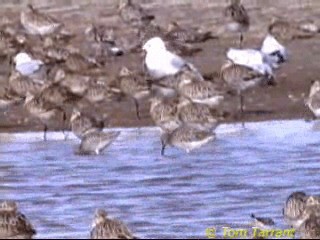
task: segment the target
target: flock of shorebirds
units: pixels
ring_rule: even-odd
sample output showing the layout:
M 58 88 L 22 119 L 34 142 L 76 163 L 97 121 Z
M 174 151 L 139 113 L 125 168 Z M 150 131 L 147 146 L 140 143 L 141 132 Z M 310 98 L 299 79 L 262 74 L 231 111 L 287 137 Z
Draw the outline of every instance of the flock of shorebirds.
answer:
M 176 22 L 172 22 L 166 30 L 155 23 L 156 17 L 130 0 L 122 0 L 118 7 L 118 13 L 124 24 L 135 30 L 138 41 L 126 47 L 120 46 L 108 26 L 92 24 L 83 31 L 83 42 L 90 51 L 88 57 L 69 43 L 76 37 L 61 21 L 31 5 L 21 12 L 19 26 L 10 24 L 10 21 L 0 26 L 0 57 L 9 60 L 11 68 L 8 74 L 8 81 L 0 100 L 0 108 L 7 112 L 11 107 L 22 104 L 29 115 L 39 120 L 44 125 L 44 140 L 46 140 L 46 133 L 52 122 L 62 122 L 63 132 L 71 127 L 72 132 L 80 139 L 79 154 L 98 154 L 113 142 L 121 132 L 115 131 L 103 132 L 108 116 L 101 113 L 100 105 L 121 100 L 123 96 L 131 98 L 135 105 L 137 118 L 140 119 L 139 101 L 149 100 L 150 104 L 150 115 L 154 122 L 161 130 L 162 155 L 168 145 L 183 149 L 189 152 L 206 144 L 215 138 L 214 128 L 229 115 L 221 106 L 227 95 L 234 91 L 239 97 L 239 115 L 243 115 L 244 94 L 246 90 L 260 86 L 274 85 L 276 81 L 276 72 L 288 59 L 289 55 L 284 43 L 295 38 L 311 37 L 320 32 L 315 24 L 290 22 L 282 19 L 275 20 L 268 26 L 267 33 L 259 49 L 242 49 L 244 35 L 250 27 L 250 19 L 246 10 L 239 0 L 231 0 L 231 4 L 224 10 L 226 29 L 240 34 L 239 48 L 230 48 L 226 54 L 226 62 L 221 68 L 219 78 L 223 84 L 216 82 L 215 77 L 202 75 L 195 65 L 185 60 L 183 56 L 192 55 L 202 50 L 193 45 L 218 37 L 211 32 L 198 28 L 184 28 Z M 24 215 L 18 212 L 15 202 L 4 202 L 0 209 L 0 237 L 33 236 L 35 231 Z M 299 218 L 299 222 L 312 232 L 314 228 L 320 229 L 320 224 L 312 206 L 306 195 L 300 193 L 290 196 L 283 213 L 290 221 Z M 96 213 L 93 227 L 91 234 L 91 238 L 133 238 L 132 234 L 121 222 L 109 219 L 105 211 L 98 209 Z M 145 52 L 142 70 L 133 70 L 126 67 L 121 68 L 116 80 L 109 83 L 105 81 L 107 74 L 104 67 L 109 59 L 113 61 L 129 52 Z M 310 95 L 306 102 L 315 115 L 320 117 L 320 83 L 316 81 L 311 88 Z
M 295 229 L 295 236 L 299 235 L 301 238 L 308 239 L 320 239 L 320 196 L 307 195 L 306 193 L 300 191 L 290 194 L 285 203 L 282 212 L 286 224 Z M 36 231 L 31 223 L 24 214 L 19 211 L 18 208 L 17 203 L 13 201 L 3 201 L 0 205 L 0 238 L 3 239 L 13 238 L 18 239 L 23 239 L 32 238 L 36 233 Z M 101 209 L 96 209 L 90 233 L 91 239 L 137 239 L 123 222 L 113 218 L 109 217 L 105 210 Z M 249 226 L 263 230 L 267 230 L 276 229 L 276 225 L 272 218 L 256 217 L 253 213 L 251 216 L 254 220 Z
M 239 115 L 242 120 L 245 91 L 260 86 L 275 85 L 276 70 L 288 60 L 288 51 L 279 41 L 301 37 L 312 37 L 320 31 L 313 23 L 294 23 L 280 19 L 272 21 L 259 49 L 243 49 L 243 36 L 250 26 L 250 19 L 246 10 L 239 0 L 232 0 L 230 5 L 225 8 L 226 29 L 240 34 L 240 48 L 230 48 L 226 54 L 226 61 L 221 68 L 219 76 L 203 76 L 193 64 L 185 60 L 181 56 L 196 54 L 200 49 L 193 44 L 219 38 L 211 32 L 200 28 L 184 28 L 176 22 L 171 22 L 166 30 L 155 24 L 155 17 L 140 6 L 129 0 L 122 0 L 118 7 L 118 13 L 124 24 L 135 30 L 137 40 L 129 46 L 119 46 L 112 30 L 101 24 L 92 24 L 84 30 L 81 41 L 87 50 L 85 55 L 71 43 L 76 36 L 66 28 L 62 22 L 30 5 L 20 13 L 20 24 L 12 25 L 9 20 L 0 28 L 1 38 L 0 52 L 2 56 L 8 59 L 12 66 L 8 76 L 8 81 L 0 100 L 0 108 L 5 109 L 21 104 L 31 117 L 39 120 L 44 125 L 44 140 L 49 126 L 54 122 L 61 122 L 63 131 L 70 128 L 81 141 L 78 153 L 83 154 L 98 154 L 108 146 L 118 136 L 119 132 L 102 132 L 109 115 L 101 113 L 100 106 L 119 101 L 125 96 L 134 102 L 138 119 L 140 119 L 139 103 L 146 100 L 150 101 L 150 115 L 156 125 L 161 128 L 162 155 L 167 145 L 178 147 L 189 152 L 215 139 L 214 129 L 230 114 L 223 110 L 222 104 L 227 96 L 233 93 L 239 95 Z M 133 70 L 126 67 L 122 67 L 114 81 L 106 81 L 108 74 L 105 68 L 107 61 L 113 61 L 129 52 L 144 52 L 143 69 Z M 316 98 L 319 91 L 315 90 L 316 82 L 310 98 L 306 103 L 316 114 L 319 109 Z

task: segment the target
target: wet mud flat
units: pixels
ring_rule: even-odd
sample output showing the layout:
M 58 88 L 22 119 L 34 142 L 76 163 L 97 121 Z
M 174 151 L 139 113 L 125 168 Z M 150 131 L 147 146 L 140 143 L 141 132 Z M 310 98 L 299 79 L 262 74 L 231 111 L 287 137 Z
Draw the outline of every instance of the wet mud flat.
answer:
M 304 103 L 305 98 L 308 94 L 311 81 L 319 79 L 320 34 L 310 39 L 296 39 L 284 44 L 289 50 L 289 61 L 280 69 L 276 73 L 277 86 L 271 87 L 254 89 L 245 93 L 245 108 L 244 121 L 257 121 L 279 119 L 287 119 L 308 118 L 312 116 Z M 166 26 L 171 20 L 175 20 L 185 26 L 204 26 L 217 34 L 219 38 L 195 46 L 204 49 L 193 57 L 185 57 L 196 66 L 204 74 L 217 74 L 225 59 L 226 50 L 231 47 L 237 47 L 238 35 L 224 32 L 222 12 L 226 5 L 225 1 L 204 1 L 200 4 L 196 4 L 192 1 L 167 1 L 162 4 L 157 1 L 144 1 L 144 6 L 156 15 L 156 22 L 162 26 Z M 91 22 L 101 23 L 115 28 L 116 36 L 134 38 L 128 27 L 122 24 L 115 11 L 116 3 L 112 1 L 79 1 L 78 4 L 71 1 L 64 2 L 54 1 L 51 5 L 34 1 L 34 4 L 62 20 L 69 29 L 76 33 L 82 33 Z M 253 48 L 259 47 L 266 33 L 267 26 L 273 16 L 281 16 L 289 20 L 313 19 L 316 24 L 320 25 L 320 5 L 318 1 L 300 1 L 290 0 L 278 2 L 270 1 L 247 1 L 242 1 L 249 13 L 252 25 L 249 32 L 245 36 L 244 47 Z M 124 98 L 119 102 L 114 102 L 97 106 L 100 111 L 107 113 L 110 117 L 110 127 L 122 127 L 149 126 L 153 124 L 150 118 L 148 100 L 142 103 L 141 121 L 136 118 L 133 101 Z M 42 125 L 28 116 L 21 105 L 9 110 L 7 114 L 0 113 L 0 131 L 5 132 L 35 130 L 42 130 Z M 135 69 L 141 69 L 143 59 L 141 55 L 130 53 L 108 62 L 106 66 L 107 72 L 106 81 L 116 76 L 122 66 L 126 66 Z M 1 11 L 2 16 L 19 22 L 19 12 L 25 5 L 26 1 L 17 1 L 16 5 L 6 1 Z M 233 115 L 237 114 L 238 96 L 228 96 L 223 107 Z M 7 80 L 9 66 L 7 62 L 1 62 L 0 89 L 4 86 Z M 52 130 L 61 128 L 61 122 L 50 126 Z M 226 121 L 230 122 L 239 121 L 236 117 L 230 117 Z M 78 37 L 74 41 L 75 46 L 83 40 Z

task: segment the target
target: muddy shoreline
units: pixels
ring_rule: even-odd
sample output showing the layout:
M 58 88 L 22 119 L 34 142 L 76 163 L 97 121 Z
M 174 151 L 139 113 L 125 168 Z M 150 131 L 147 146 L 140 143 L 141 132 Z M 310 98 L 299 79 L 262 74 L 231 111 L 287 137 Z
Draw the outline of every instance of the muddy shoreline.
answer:
M 244 122 L 260 121 L 284 119 L 307 119 L 313 116 L 304 103 L 304 99 L 308 94 L 311 81 L 319 80 L 320 34 L 310 39 L 297 39 L 286 43 L 289 53 L 289 60 L 276 74 L 277 85 L 273 87 L 254 89 L 245 93 L 245 107 Z M 203 74 L 210 74 L 214 72 L 218 72 L 225 59 L 225 51 L 230 47 L 236 47 L 238 35 L 219 33 L 220 26 L 219 21 L 211 21 L 216 24 L 210 25 L 218 33 L 219 38 L 195 46 L 203 48 L 200 53 L 187 59 L 200 69 Z M 98 106 L 102 111 L 108 113 L 110 117 L 109 127 L 129 127 L 152 126 L 154 122 L 150 119 L 148 102 L 141 103 L 141 121 L 136 118 L 133 102 L 128 98 L 121 101 L 106 105 Z M 41 131 L 43 126 L 27 115 L 22 106 L 12 108 L 5 114 L 0 112 L 0 132 Z M 268 10 L 258 5 L 248 9 L 253 21 L 252 31 L 246 34 L 244 45 L 249 48 L 258 47 L 262 40 L 266 30 Z M 200 18 L 198 9 L 193 10 L 182 5 L 177 5 L 172 8 L 173 13 L 179 13 L 175 19 L 187 24 L 190 19 L 184 12 L 194 14 L 195 24 L 209 25 L 208 19 L 213 13 L 220 14 L 223 6 L 204 11 Z M 130 54 L 117 59 L 107 66 L 110 77 L 114 77 L 123 65 L 136 69 L 141 68 L 141 54 Z M 296 8 L 288 18 L 308 17 L 319 21 L 320 11 L 320 5 L 312 9 Z M 168 7 L 154 7 L 150 5 L 150 10 L 155 13 L 160 24 L 165 24 Z M 98 23 L 114 25 L 119 20 L 111 14 L 99 11 L 101 18 Z M 229 96 L 224 105 L 225 109 L 232 113 L 236 112 L 238 101 L 237 96 Z M 69 28 L 73 29 L 71 18 L 75 20 L 82 14 L 68 14 L 61 17 Z M 85 25 L 89 22 L 89 17 L 73 28 L 79 31 L 83 30 Z M 117 35 L 125 35 L 129 30 L 117 25 Z M 94 5 L 83 10 L 82 17 L 93 11 Z M 18 10 L 11 9 L 7 14 L 8 18 L 12 15 L 17 18 Z M 61 124 L 57 123 L 56 125 L 49 126 L 49 130 L 61 129 Z M 1 75 L 0 88 L 6 81 L 6 75 Z M 229 118 L 226 122 L 238 122 L 237 118 Z M 270 9 L 276 13 L 284 9 L 275 9 L 271 5 Z

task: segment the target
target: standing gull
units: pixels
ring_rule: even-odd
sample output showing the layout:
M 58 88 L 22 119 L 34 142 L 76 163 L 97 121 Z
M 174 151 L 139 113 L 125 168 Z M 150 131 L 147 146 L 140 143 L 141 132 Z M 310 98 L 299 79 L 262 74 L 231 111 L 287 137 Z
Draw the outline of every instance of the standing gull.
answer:
M 240 2 L 240 0 L 231 0 L 231 5 L 227 6 L 224 12 L 225 16 L 228 17 L 228 21 L 227 26 L 226 26 L 229 31 L 236 32 L 240 33 L 240 48 L 242 48 L 243 38 L 243 33 L 248 31 L 248 30 L 250 26 L 250 19 L 248 14 L 245 8 Z
M 46 68 L 44 64 L 41 60 L 37 59 L 33 59 L 31 56 L 24 52 L 20 52 L 14 57 L 15 69 L 17 71 L 23 76 L 27 76 L 33 79 L 33 80 L 37 80 L 41 82 L 45 81 L 46 77 Z
M 112 219 L 108 217 L 107 212 L 102 209 L 97 209 L 95 213 L 91 231 L 90 230 L 90 235 L 91 239 L 136 239 L 126 225 L 122 222 L 116 219 Z
M 36 231 L 25 215 L 18 211 L 17 205 L 15 202 L 11 201 L 5 201 L 1 203 L 0 208 L 0 239 L 31 239 L 34 234 L 35 236 L 36 232 Z
M 164 42 L 160 37 L 155 37 L 150 39 L 144 44 L 142 49 L 146 51 L 145 65 L 149 74 L 154 80 L 159 79 L 165 77 L 174 75 L 178 73 L 186 66 L 196 72 L 199 80 L 203 80 L 202 76 L 194 66 L 183 59 L 167 50 Z

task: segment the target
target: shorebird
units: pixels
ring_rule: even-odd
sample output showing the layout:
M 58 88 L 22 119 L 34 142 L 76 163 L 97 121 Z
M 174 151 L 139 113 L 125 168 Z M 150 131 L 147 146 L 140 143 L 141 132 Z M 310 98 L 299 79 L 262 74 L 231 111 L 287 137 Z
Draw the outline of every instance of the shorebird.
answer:
M 306 210 L 306 199 L 309 197 L 303 192 L 292 192 L 294 193 L 290 194 L 285 203 L 285 205 L 283 209 L 283 215 L 285 220 L 288 224 L 293 226 L 295 228 L 299 228 L 301 225 L 306 219 L 304 216 L 305 208 Z
M 252 223 L 253 227 L 255 227 L 261 229 L 268 229 L 272 228 L 275 224 L 273 220 L 274 219 L 262 217 L 257 217 L 253 214 L 251 214 L 251 218 L 255 219 L 254 220 L 253 225 Z
M 22 104 L 25 98 L 17 95 L 11 91 L 7 88 L 5 86 L 5 89 L 3 95 L 0 95 L 0 109 L 6 111 L 4 112 L 6 115 L 6 112 L 8 109 L 9 108 L 16 105 Z
M 67 104 L 72 105 L 76 104 L 76 103 L 82 99 L 82 96 L 77 95 L 73 93 L 66 87 L 60 85 L 60 83 L 53 83 L 42 89 L 41 93 L 39 93 L 39 98 L 46 102 L 51 103 L 57 106 L 61 107 L 65 107 Z
M 320 118 L 320 82 L 315 80 L 310 88 L 310 90 L 309 95 L 305 102 L 305 103 L 313 113 L 315 118 Z
M 202 29 L 193 27 L 185 28 L 181 26 L 175 21 L 171 21 L 165 34 L 165 39 L 169 40 L 170 41 L 175 41 L 185 43 L 196 43 L 205 42 L 211 39 L 217 39 L 218 37 L 213 35 L 211 31 L 205 31 Z
M 86 48 L 95 59 L 99 58 L 102 63 L 103 63 L 104 58 L 108 57 L 109 56 L 121 56 L 124 54 L 124 50 L 123 50 L 119 47 L 118 47 L 114 34 L 114 29 L 101 24 L 91 24 L 90 26 L 86 28 L 85 33 L 87 40 Z
M 17 95 L 22 97 L 26 97 L 27 92 L 29 92 L 33 94 L 38 94 L 45 86 L 46 85 L 42 82 L 38 81 L 34 81 L 27 76 L 22 76 L 19 72 L 15 71 L 13 71 L 10 76 L 9 79 L 9 90 Z
M 229 31 L 236 32 L 240 33 L 240 41 L 239 45 L 241 49 L 242 48 L 243 38 L 243 34 L 248 31 L 248 30 L 250 26 L 250 19 L 248 14 L 245 8 L 240 2 L 240 0 L 231 0 L 231 4 L 225 8 L 225 9 L 224 13 L 227 18 L 228 16 L 228 21 L 226 27 Z
M 278 18 L 273 18 L 270 23 L 268 27 L 268 33 L 280 40 L 284 42 L 287 42 L 294 39 L 305 38 L 310 38 L 314 36 L 319 32 L 319 29 L 313 22 L 307 21 L 298 22 L 294 21 L 289 21 L 284 19 Z
M 193 103 L 186 99 L 180 98 L 178 106 L 178 113 L 179 118 L 183 123 L 200 130 L 207 131 L 213 131 L 223 119 L 223 114 L 218 111 L 217 109 L 213 109 L 208 106 L 204 104 Z
M 185 124 L 179 127 L 173 131 L 171 132 L 163 132 L 161 135 L 161 142 L 162 144 L 161 155 L 164 155 L 165 149 L 167 145 L 173 146 L 184 150 L 188 153 L 189 153 L 194 150 L 199 148 L 211 141 L 215 139 L 215 135 L 213 132 L 200 130 L 196 128 L 191 127 Z
M 149 95 L 150 97 L 150 88 L 144 77 L 136 74 L 131 71 L 128 68 L 124 67 L 120 70 L 119 76 L 120 88 L 121 92 L 125 94 L 127 96 L 133 99 L 135 105 L 137 118 L 140 119 L 139 104 L 139 100 L 141 100 L 146 99 Z
M 319 211 L 316 213 L 311 214 L 305 222 L 301 225 L 299 229 L 298 229 L 302 239 L 319 239 L 320 237 L 320 211 Z
M 21 213 L 18 209 L 16 202 L 12 201 L 3 201 L 0 206 L 0 238 L 3 239 L 31 239 L 34 234 L 35 236 L 36 232 L 29 220 L 27 219 L 25 215 Z
M 28 8 L 20 13 L 20 20 L 22 25 L 29 34 L 34 35 L 44 36 L 45 35 L 52 34 L 60 30 L 63 26 L 63 24 L 56 19 L 51 16 L 47 15 L 49 14 L 42 13 L 36 9 L 30 4 L 28 4 Z
M 123 22 L 133 27 L 140 27 L 144 25 L 148 25 L 151 21 L 155 19 L 154 15 L 150 14 L 138 4 L 134 4 L 132 0 L 120 0 L 120 2 L 118 8 L 118 12 Z
M 171 132 L 180 126 L 182 123 L 178 115 L 178 109 L 179 99 L 174 97 L 169 98 L 165 98 L 157 96 L 153 96 L 150 100 L 151 101 L 150 112 L 151 117 L 156 126 L 161 127 L 162 131 Z
M 239 108 L 242 119 L 244 111 L 243 109 L 244 103 L 244 99 L 243 92 L 248 89 L 252 88 L 258 85 L 268 84 L 271 85 L 275 84 L 274 81 L 273 75 L 269 75 L 267 71 L 263 74 L 257 71 L 255 71 L 248 67 L 236 64 L 228 60 L 222 67 L 220 73 L 222 78 L 230 87 L 236 91 L 239 97 Z M 243 121 L 241 125 L 244 125 Z
M 79 53 L 75 53 L 70 53 L 65 61 L 65 65 L 68 70 L 74 73 L 76 73 L 93 70 L 99 70 L 100 65 L 94 60 L 88 59 Z
M 48 123 L 54 119 L 62 119 L 63 121 L 63 132 L 64 134 L 64 130 L 66 118 L 66 114 L 64 110 L 60 107 L 52 103 L 48 102 L 45 101 L 38 96 L 34 96 L 29 92 L 27 92 L 27 94 L 24 105 L 25 109 L 33 116 L 41 121 L 44 126 L 44 137 L 43 137 L 45 141 L 47 140 L 46 135 L 48 128 Z
M 71 129 L 74 134 L 80 139 L 84 137 L 87 133 L 95 131 L 95 132 L 102 131 L 104 127 L 104 121 L 100 120 L 98 120 L 95 118 L 82 113 L 78 110 L 74 108 L 70 119 Z
M 214 83 L 207 81 L 201 81 L 193 80 L 192 76 L 190 79 L 189 74 L 182 77 L 181 78 L 179 82 L 178 89 L 178 93 L 183 97 L 188 99 L 194 103 L 205 104 L 209 106 L 210 107 L 217 107 L 224 99 L 224 95 L 225 93 L 217 89 L 217 87 Z
M 203 80 L 202 76 L 196 68 L 191 64 L 187 62 L 183 59 L 167 50 L 164 42 L 160 37 L 155 37 L 150 39 L 144 44 L 142 49 L 146 51 L 145 64 L 147 70 L 149 74 L 154 80 L 159 79 L 165 77 L 174 75 L 180 72 L 186 66 L 198 75 L 199 80 Z
M 78 153 L 82 155 L 89 155 L 93 154 L 98 155 L 106 148 L 119 136 L 120 132 L 116 131 L 112 132 L 103 132 L 100 130 L 96 131 L 87 131 L 87 133 L 82 137 L 80 146 L 79 147 Z
M 91 239 L 136 239 L 126 225 L 122 222 L 116 219 L 113 219 L 109 218 L 105 210 L 101 209 L 97 209 L 95 212 L 94 218 L 91 231 L 90 230 L 90 235 Z

